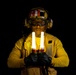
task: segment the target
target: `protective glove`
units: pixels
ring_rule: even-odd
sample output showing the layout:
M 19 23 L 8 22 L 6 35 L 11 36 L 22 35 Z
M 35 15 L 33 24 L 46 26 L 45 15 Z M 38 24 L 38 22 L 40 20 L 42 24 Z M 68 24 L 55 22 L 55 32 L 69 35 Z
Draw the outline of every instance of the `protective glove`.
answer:
M 37 64 L 37 60 L 38 58 L 36 53 L 31 53 L 30 55 L 24 58 L 25 65 L 28 67 L 29 66 L 36 66 Z
M 52 58 L 48 56 L 45 52 L 40 52 L 42 53 L 38 53 L 38 65 L 42 66 L 46 65 L 44 66 L 50 66 L 51 64 L 51 62 Z

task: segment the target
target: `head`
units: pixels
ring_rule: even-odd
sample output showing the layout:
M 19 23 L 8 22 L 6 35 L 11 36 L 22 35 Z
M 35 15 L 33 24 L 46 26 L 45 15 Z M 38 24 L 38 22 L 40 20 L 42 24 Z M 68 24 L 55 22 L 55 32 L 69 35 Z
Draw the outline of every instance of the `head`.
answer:
M 45 29 L 50 29 L 51 28 L 53 24 L 51 23 L 53 23 L 52 19 L 49 19 L 48 16 L 48 12 L 44 9 L 39 7 L 37 8 L 30 9 L 32 10 L 29 12 L 29 15 L 27 19 L 25 19 L 25 26 L 27 26 L 27 28 L 32 28 L 32 32 L 33 30 L 36 34 L 36 36 L 40 36 L 40 35 L 42 31 L 45 32 L 47 30 Z

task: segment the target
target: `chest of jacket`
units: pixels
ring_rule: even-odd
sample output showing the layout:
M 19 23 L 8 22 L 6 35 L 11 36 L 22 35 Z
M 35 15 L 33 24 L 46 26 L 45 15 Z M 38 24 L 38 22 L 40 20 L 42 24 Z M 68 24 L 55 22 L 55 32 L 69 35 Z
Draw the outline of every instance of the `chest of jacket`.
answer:
M 55 40 L 48 37 L 45 37 L 44 42 L 44 51 L 50 56 L 55 56 L 56 52 Z M 31 48 L 32 44 L 32 40 L 30 36 L 27 40 L 26 38 L 26 41 L 24 43 L 24 51 L 27 51 L 23 53 L 26 53 L 24 55 L 28 56 L 32 51 L 32 46 Z M 37 43 L 40 43 L 38 39 L 36 46 L 37 46 L 37 51 L 39 48 L 39 44 Z

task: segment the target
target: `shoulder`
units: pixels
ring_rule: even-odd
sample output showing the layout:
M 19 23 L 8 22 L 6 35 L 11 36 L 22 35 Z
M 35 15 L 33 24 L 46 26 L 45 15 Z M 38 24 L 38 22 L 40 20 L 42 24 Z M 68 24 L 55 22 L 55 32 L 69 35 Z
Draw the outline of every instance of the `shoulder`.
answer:
M 22 43 L 24 39 L 24 37 L 19 38 L 16 42 L 17 43 Z
M 19 47 L 17 48 L 21 47 L 24 39 L 23 37 L 19 38 L 15 43 L 15 47 Z
M 57 36 L 47 33 L 44 34 L 46 35 L 48 39 L 55 41 L 55 43 L 60 43 L 61 45 L 62 42 Z
M 54 35 L 47 33 L 45 33 L 45 36 L 48 36 L 46 37 L 53 40 L 54 38 L 55 40 L 60 39 Z
M 18 39 L 15 43 L 15 45 L 19 45 L 19 46 L 23 44 L 23 42 L 24 42 L 29 39 L 31 38 L 31 34 L 26 37 L 27 36 L 25 36 Z

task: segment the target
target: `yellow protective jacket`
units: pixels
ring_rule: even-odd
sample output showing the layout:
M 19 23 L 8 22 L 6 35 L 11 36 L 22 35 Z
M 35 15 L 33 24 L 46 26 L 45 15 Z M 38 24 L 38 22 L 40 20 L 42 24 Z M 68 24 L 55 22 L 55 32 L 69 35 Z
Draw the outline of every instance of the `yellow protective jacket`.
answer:
M 22 68 L 21 75 L 40 75 L 40 68 L 36 67 L 28 68 L 27 69 L 23 66 L 25 65 L 24 60 L 25 55 L 27 57 L 31 52 L 31 46 L 32 42 L 31 33 L 26 39 L 24 43 L 23 50 L 22 49 L 23 42 L 23 38 L 20 38 L 15 44 L 15 45 L 10 54 L 7 61 L 7 64 L 9 68 Z M 51 62 L 52 66 L 57 67 L 68 67 L 69 63 L 69 59 L 68 55 L 63 46 L 61 41 L 56 37 L 50 34 L 46 33 L 43 35 L 45 35 L 44 38 L 44 48 L 45 46 L 44 50 L 51 58 L 52 56 L 52 64 Z M 51 75 L 57 75 L 57 71 L 53 68 L 49 68 L 48 70 L 48 74 Z M 23 54 L 23 58 L 19 58 L 21 57 L 21 51 Z M 38 37 L 37 39 L 36 39 L 38 43 L 39 41 Z M 37 48 L 39 48 L 38 45 Z

